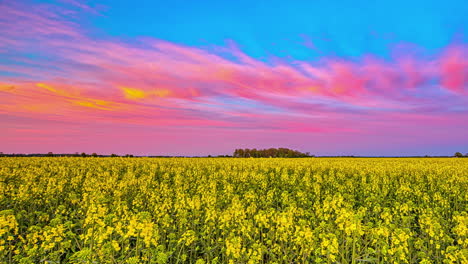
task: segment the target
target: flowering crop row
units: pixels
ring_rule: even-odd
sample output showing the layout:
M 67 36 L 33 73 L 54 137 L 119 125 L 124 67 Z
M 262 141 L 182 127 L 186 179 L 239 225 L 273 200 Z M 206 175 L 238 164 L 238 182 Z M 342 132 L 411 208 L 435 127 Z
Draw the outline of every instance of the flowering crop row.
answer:
M 0 262 L 5 263 L 288 263 L 468 263 L 468 159 L 440 158 L 314 158 L 292 159 L 170 158 L 0 158 Z

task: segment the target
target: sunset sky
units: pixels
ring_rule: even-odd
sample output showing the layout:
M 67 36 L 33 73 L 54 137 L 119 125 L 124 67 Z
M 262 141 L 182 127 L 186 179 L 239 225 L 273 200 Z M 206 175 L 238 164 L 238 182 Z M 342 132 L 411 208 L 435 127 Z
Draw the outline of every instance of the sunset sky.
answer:
M 0 0 L 0 151 L 7 153 L 82 153 L 156 155 L 204 155 L 231 154 L 235 148 L 287 147 L 318 155 L 450 155 L 457 151 L 468 153 L 468 4 L 464 1 L 162 1 Z

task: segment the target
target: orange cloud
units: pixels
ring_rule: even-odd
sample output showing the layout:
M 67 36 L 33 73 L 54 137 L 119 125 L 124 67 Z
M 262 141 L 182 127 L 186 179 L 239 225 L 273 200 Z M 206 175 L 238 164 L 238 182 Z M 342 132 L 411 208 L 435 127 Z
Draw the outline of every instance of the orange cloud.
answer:
M 54 93 L 58 93 L 60 92 L 50 86 L 46 84 L 42 83 L 37 83 L 36 86 L 47 90 Z
M 89 101 L 74 101 L 75 104 L 80 106 L 92 108 L 96 109 L 109 111 L 113 109 L 106 107 L 105 107 L 95 102 L 94 103 Z
M 11 85 L 4 84 L 0 84 L 0 91 L 7 92 L 13 91 L 15 88 L 15 86 Z
M 36 83 L 36 86 L 44 89 L 55 94 L 63 97 L 73 105 L 101 110 L 111 111 L 119 108 L 118 103 L 100 99 L 96 98 L 89 97 L 77 95 L 74 94 L 65 90 L 56 88 L 50 84 L 40 83 Z
M 123 92 L 125 96 L 125 98 L 132 100 L 138 100 L 145 99 L 151 97 L 166 97 L 170 95 L 171 94 L 170 90 L 166 89 L 156 89 L 148 91 L 144 91 L 144 90 L 126 87 L 120 87 L 120 88 Z
M 125 96 L 127 99 L 136 100 L 143 99 L 148 97 L 148 95 L 145 91 L 137 89 L 125 87 L 121 87 L 122 91 L 123 91 Z

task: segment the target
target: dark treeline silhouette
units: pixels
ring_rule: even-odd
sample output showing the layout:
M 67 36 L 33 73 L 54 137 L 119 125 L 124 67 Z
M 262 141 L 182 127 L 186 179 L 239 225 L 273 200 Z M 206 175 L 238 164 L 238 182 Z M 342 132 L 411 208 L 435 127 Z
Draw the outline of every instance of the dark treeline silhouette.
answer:
M 233 157 L 252 157 L 256 158 L 263 157 L 282 157 L 286 158 L 309 157 L 313 157 L 313 155 L 311 156 L 309 152 L 303 153 L 302 153 L 298 151 L 286 148 L 278 148 L 260 149 L 258 150 L 254 148 L 255 149 L 249 149 L 245 148 L 247 149 L 236 149 L 233 154 Z
M 134 157 L 134 155 L 130 154 L 125 154 L 127 155 L 120 156 L 116 154 L 106 155 L 98 155 L 97 153 L 87 154 L 83 152 L 81 154 L 77 152 L 73 154 L 67 153 L 61 153 L 57 154 L 52 152 L 48 152 L 47 154 L 39 153 L 26 154 L 18 153 L 7 154 L 2 152 L 0 152 L 0 157 L 128 157 L 126 158 Z
M 310 157 L 316 157 L 308 152 L 304 153 L 286 148 L 279 148 L 259 149 L 259 150 L 255 149 L 236 149 L 232 156 L 228 155 L 224 155 L 192 156 L 177 156 L 159 155 L 139 156 L 135 156 L 131 154 L 121 155 L 114 154 L 106 155 L 102 155 L 94 153 L 90 154 L 82 153 L 81 154 L 77 152 L 73 154 L 67 153 L 61 153 L 57 154 L 52 152 L 44 153 L 34 153 L 30 154 L 16 153 L 11 153 L 11 154 L 0 152 L 0 157 L 122 157 L 127 158 L 138 157 L 161 158 L 186 157 L 200 158 L 201 157 L 212 157 L 223 158 L 232 157 L 237 158 L 244 157 L 242 158 L 252 157 L 256 158 L 265 157 L 282 157 L 287 158 Z M 421 156 L 358 156 L 350 155 L 328 156 L 320 156 L 323 157 L 351 158 L 354 157 L 394 157 L 411 158 L 409 157 L 441 158 L 445 157 L 468 158 L 468 153 L 464 154 L 457 152 L 452 156 L 431 156 L 427 155 Z
M 13 153 L 9 154 L 0 152 L 0 157 L 82 157 L 82 154 L 76 153 L 72 154 L 70 153 L 66 153 L 56 154 L 52 152 L 45 153 L 33 153 L 29 154 L 17 153 Z

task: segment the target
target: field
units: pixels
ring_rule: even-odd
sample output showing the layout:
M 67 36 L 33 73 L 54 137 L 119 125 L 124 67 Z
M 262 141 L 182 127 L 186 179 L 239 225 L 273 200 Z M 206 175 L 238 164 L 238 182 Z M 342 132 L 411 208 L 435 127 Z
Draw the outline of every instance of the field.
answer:
M 468 263 L 468 159 L 458 158 L 302 158 L 296 159 L 168 158 L 0 158 L 0 263 L 292 263 Z

